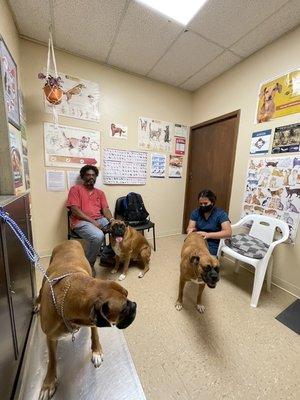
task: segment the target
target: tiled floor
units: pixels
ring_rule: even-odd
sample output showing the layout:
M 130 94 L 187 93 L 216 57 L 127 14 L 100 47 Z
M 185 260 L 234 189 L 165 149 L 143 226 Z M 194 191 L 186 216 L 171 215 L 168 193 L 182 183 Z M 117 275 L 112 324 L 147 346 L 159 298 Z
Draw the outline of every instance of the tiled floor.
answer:
M 176 300 L 179 274 L 179 256 L 183 239 L 181 235 L 157 239 L 157 253 L 153 253 L 150 270 L 143 279 L 138 279 L 138 269 L 131 266 L 127 279 L 121 283 L 129 290 L 129 298 L 138 302 L 138 310 L 136 320 L 124 333 L 146 396 L 148 400 L 192 400 L 229 399 L 236 400 L 273 399 L 300 399 L 300 341 L 298 335 L 274 319 L 276 315 L 294 301 L 293 297 L 274 286 L 271 295 L 264 290 L 257 309 L 250 308 L 250 297 L 254 275 L 242 269 L 239 275 L 234 274 L 232 265 L 227 262 L 222 269 L 222 278 L 215 289 L 205 289 L 203 299 L 206 309 L 205 313 L 201 315 L 195 309 L 196 287 L 193 283 L 187 284 L 184 299 L 184 309 L 179 312 L 175 310 L 174 304 Z M 99 277 L 113 278 L 105 268 L 96 266 Z

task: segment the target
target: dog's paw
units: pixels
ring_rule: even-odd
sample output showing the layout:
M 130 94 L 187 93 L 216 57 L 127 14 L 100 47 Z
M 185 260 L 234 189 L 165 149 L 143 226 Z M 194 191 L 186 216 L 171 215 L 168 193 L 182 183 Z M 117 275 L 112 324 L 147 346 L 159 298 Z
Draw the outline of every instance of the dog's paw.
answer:
M 177 311 L 181 311 L 183 307 L 182 303 L 177 302 L 175 305 L 175 307 Z
M 109 272 L 112 274 L 116 274 L 118 272 L 116 271 L 118 270 L 114 269 Z
M 124 280 L 126 277 L 126 275 L 125 274 L 121 274 L 118 279 L 120 281 Z
M 95 368 L 99 368 L 103 361 L 103 354 L 100 354 L 96 352 L 92 352 L 92 356 L 91 361 L 93 364 Z
M 38 304 L 34 304 L 33 310 L 34 314 L 37 314 L 40 310 L 40 303 L 36 303 Z
M 57 384 L 57 379 L 50 384 L 43 384 L 42 388 L 40 392 L 38 400 L 47 400 L 51 399 L 54 394 L 56 390 Z
M 205 306 L 201 304 L 197 304 L 197 306 L 196 307 L 198 312 L 200 313 L 204 313 L 205 309 Z

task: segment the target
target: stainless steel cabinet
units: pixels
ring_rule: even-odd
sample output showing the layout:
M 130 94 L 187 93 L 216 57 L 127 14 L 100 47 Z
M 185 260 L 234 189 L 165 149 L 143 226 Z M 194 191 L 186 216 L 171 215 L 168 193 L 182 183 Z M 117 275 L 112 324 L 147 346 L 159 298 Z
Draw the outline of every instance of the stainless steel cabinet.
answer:
M 28 334 L 32 318 L 32 308 L 34 293 L 34 272 L 32 267 L 25 254 L 21 244 L 17 239 L 6 223 L 0 222 L 0 320 L 0 400 L 12 399 L 16 384 L 20 368 Z M 30 215 L 28 194 L 17 198 L 14 198 L 4 206 L 5 211 L 11 216 L 31 241 L 31 234 Z

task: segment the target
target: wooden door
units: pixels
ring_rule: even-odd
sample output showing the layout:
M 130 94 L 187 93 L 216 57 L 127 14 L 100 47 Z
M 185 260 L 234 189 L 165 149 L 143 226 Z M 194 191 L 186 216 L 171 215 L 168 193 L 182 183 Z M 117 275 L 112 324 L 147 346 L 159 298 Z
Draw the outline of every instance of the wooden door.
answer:
M 197 207 L 197 201 L 198 193 L 204 189 L 211 189 L 217 196 L 217 206 L 228 212 L 230 200 L 235 154 L 240 112 L 237 111 L 195 126 L 191 128 L 190 135 L 189 153 L 184 213 L 183 222 L 183 232 L 185 232 L 187 227 L 191 211 Z

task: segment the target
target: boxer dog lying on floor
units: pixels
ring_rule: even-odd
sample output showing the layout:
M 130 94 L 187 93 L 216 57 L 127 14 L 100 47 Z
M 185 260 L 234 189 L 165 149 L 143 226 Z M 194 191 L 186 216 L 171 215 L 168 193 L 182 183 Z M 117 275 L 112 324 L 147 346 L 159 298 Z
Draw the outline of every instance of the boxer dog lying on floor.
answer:
M 84 254 L 84 251 L 80 243 L 74 240 L 69 240 L 55 247 L 52 254 L 49 267 L 46 274 L 52 281 L 56 305 L 54 303 L 48 281 L 44 278 L 40 292 L 36 302 L 36 312 L 39 308 L 42 331 L 46 334 L 49 354 L 49 360 L 47 372 L 40 393 L 39 400 L 49 400 L 53 395 L 57 385 L 57 370 L 56 352 L 58 340 L 83 326 L 91 327 L 91 335 L 92 363 L 97 369 L 103 360 L 103 354 L 98 335 L 97 327 L 104 327 L 115 326 L 123 330 L 132 323 L 136 314 L 136 303 L 127 299 L 128 292 L 117 283 L 93 278 L 90 265 Z
M 121 220 L 114 220 L 111 224 L 109 229 L 110 235 L 111 245 L 116 255 L 116 261 L 115 266 L 111 273 L 118 273 L 120 262 L 124 262 L 123 273 L 119 276 L 119 280 L 124 280 L 128 271 L 130 260 L 140 261 L 143 265 L 143 269 L 138 276 L 142 278 L 149 269 L 149 265 L 151 253 L 150 245 L 143 235 L 133 228 L 129 226 L 126 226 L 125 222 Z
M 182 310 L 183 294 L 184 287 L 187 281 L 192 281 L 199 285 L 196 308 L 201 313 L 205 312 L 205 307 L 201 303 L 201 296 L 206 284 L 209 288 L 215 288 L 219 278 L 219 263 L 218 259 L 210 254 L 206 243 L 202 236 L 196 232 L 191 232 L 186 238 L 183 245 L 181 253 L 180 276 L 178 299 L 175 306 L 178 311 Z

